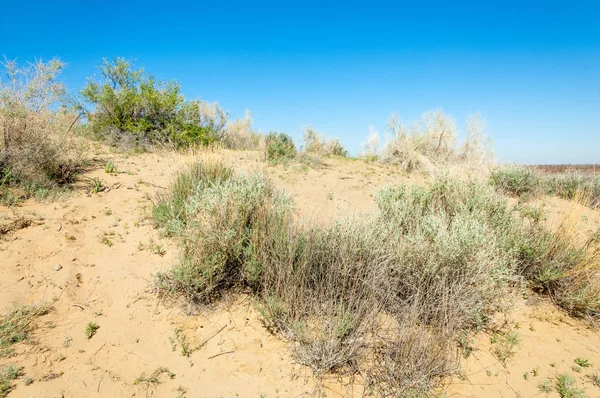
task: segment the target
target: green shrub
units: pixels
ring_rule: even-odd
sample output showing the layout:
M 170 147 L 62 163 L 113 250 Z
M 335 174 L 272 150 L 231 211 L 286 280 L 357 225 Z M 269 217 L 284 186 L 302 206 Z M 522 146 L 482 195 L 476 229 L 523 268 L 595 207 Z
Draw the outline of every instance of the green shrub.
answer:
M 266 159 L 270 161 L 277 161 L 294 158 L 296 154 L 296 147 L 291 137 L 284 133 L 270 132 L 265 138 L 265 143 Z
M 502 168 L 492 171 L 490 178 L 490 184 L 503 193 L 517 196 L 528 195 L 534 195 L 539 193 L 540 185 L 540 175 L 533 169 L 528 167 L 513 166 Z
M 134 69 L 132 63 L 122 58 L 116 58 L 112 63 L 104 59 L 103 65 L 99 67 L 101 79 L 100 83 L 90 79 L 82 91 L 83 97 L 93 106 L 93 110 L 86 113 L 96 137 L 108 140 L 112 143 L 132 145 L 137 148 L 143 148 L 155 144 L 170 144 L 179 147 L 195 144 L 208 144 L 223 137 L 228 117 L 216 104 L 209 104 L 199 100 L 185 101 L 177 81 L 162 82 L 149 75 L 142 69 Z

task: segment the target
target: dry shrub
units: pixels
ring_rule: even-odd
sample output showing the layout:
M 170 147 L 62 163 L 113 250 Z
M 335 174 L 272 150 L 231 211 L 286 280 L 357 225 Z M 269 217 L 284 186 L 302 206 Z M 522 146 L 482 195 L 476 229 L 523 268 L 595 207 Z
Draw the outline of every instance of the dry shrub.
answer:
M 467 135 L 461 146 L 457 145 L 457 131 L 456 124 L 453 118 L 439 110 L 425 113 L 419 121 L 414 122 L 411 126 L 401 123 L 397 115 L 392 115 L 388 125 L 390 137 L 387 141 L 382 156 L 385 161 L 398 165 L 403 171 L 412 172 L 432 172 L 438 169 L 454 164 L 476 168 L 490 164 L 494 160 L 490 141 L 486 134 L 486 124 L 479 114 L 470 115 L 467 119 Z
M 228 121 L 222 141 L 227 148 L 239 150 L 259 150 L 264 147 L 264 143 L 265 137 L 262 135 L 252 130 L 252 120 L 249 111 L 246 111 L 245 117 L 242 119 L 237 119 L 232 121 Z
M 336 139 L 326 139 L 319 133 L 309 126 L 305 130 L 303 138 L 304 144 L 304 152 L 315 154 L 322 156 L 338 156 L 345 157 L 347 156 L 347 152 L 340 141 Z
M 219 164 L 198 164 L 178 178 L 169 193 L 161 197 L 155 208 L 156 222 L 181 239 L 184 259 L 172 270 L 157 276 L 158 287 L 164 293 L 183 294 L 193 303 L 210 303 L 229 290 L 246 290 L 254 295 L 266 325 L 293 341 L 293 351 L 299 362 L 311 367 L 318 377 L 328 372 L 360 373 L 370 378 L 381 395 L 416 395 L 424 393 L 455 369 L 458 362 L 460 336 L 466 330 L 483 328 L 492 314 L 509 306 L 525 278 L 575 315 L 597 316 L 600 297 L 596 282 L 589 279 L 592 270 L 597 276 L 598 250 L 589 252 L 587 244 L 514 217 L 506 199 L 485 183 L 439 177 L 428 187 L 405 186 L 385 189 L 377 197 L 379 212 L 371 216 L 357 216 L 324 225 L 306 225 L 297 221 L 292 201 L 262 176 L 235 176 L 232 171 Z
M 71 183 L 84 164 L 84 145 L 77 131 L 80 127 L 79 117 L 65 108 L 54 109 L 64 94 L 64 87 L 56 78 L 64 66 L 57 58 L 47 62 L 39 61 L 26 67 L 20 67 L 13 61 L 5 61 L 4 65 L 7 71 L 7 81 L 0 81 L 0 125 L 3 135 L 0 145 L 0 179 L 5 183 L 16 182 L 21 184 L 45 188 Z
M 424 392 L 454 369 L 457 361 L 456 338 L 462 329 L 483 325 L 489 315 L 506 302 L 506 286 L 514 280 L 514 266 L 503 245 L 497 218 L 511 215 L 494 191 L 481 186 L 441 180 L 429 189 L 400 188 L 387 190 L 379 198 L 381 213 L 372 217 L 360 216 L 324 226 L 305 226 L 295 220 L 292 201 L 263 177 L 233 176 L 221 166 L 202 165 L 193 168 L 213 171 L 201 173 L 187 173 L 178 179 L 169 196 L 163 196 L 155 209 L 157 223 L 176 233 L 183 245 L 183 261 L 171 271 L 158 275 L 157 282 L 162 293 L 184 293 L 191 302 L 208 303 L 231 289 L 248 289 L 256 296 L 266 324 L 294 341 L 294 353 L 300 362 L 311 367 L 318 376 L 331 371 L 352 373 L 364 367 L 382 392 Z

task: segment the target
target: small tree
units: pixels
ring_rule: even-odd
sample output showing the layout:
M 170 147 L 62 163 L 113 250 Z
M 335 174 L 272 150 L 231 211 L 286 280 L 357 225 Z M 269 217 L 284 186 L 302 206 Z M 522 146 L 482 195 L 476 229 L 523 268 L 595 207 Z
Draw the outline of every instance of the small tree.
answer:
M 82 92 L 83 97 L 93 106 L 93 110 L 87 112 L 88 119 L 92 124 L 94 133 L 101 138 L 108 138 L 118 141 L 133 140 L 136 146 L 145 146 L 145 144 L 166 143 L 182 146 L 198 143 L 206 144 L 222 138 L 227 120 L 227 116 L 216 104 L 209 104 L 200 100 L 186 102 L 176 81 L 164 82 L 157 80 L 142 69 L 135 69 L 132 63 L 122 58 L 116 58 L 112 63 L 105 59 L 100 69 L 101 82 L 89 80 Z

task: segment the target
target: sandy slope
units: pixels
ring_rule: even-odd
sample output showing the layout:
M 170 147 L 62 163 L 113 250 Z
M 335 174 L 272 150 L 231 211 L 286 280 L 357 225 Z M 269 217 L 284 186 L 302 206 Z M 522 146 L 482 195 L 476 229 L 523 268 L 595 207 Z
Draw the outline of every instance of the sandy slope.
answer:
M 0 223 L 24 216 L 35 221 L 32 225 L 4 236 L 0 243 L 0 305 L 3 311 L 14 306 L 45 302 L 53 305 L 51 313 L 41 318 L 34 336 L 35 344 L 26 343 L 16 346 L 17 357 L 0 360 L 0 365 L 17 362 L 35 382 L 26 387 L 20 379 L 10 397 L 104 397 L 139 396 L 176 397 L 180 386 L 187 390 L 186 397 L 286 397 L 313 396 L 319 388 L 310 371 L 294 362 L 288 351 L 288 343 L 264 330 L 249 296 L 233 297 L 200 314 L 188 315 L 185 307 L 159 301 L 151 289 L 152 274 L 170 268 L 177 260 L 177 242 L 161 237 L 148 221 L 148 213 L 154 194 L 166 187 L 173 176 L 192 156 L 156 154 L 125 156 L 106 153 L 97 155 L 101 160 L 112 159 L 121 172 L 110 176 L 100 168 L 87 176 L 101 178 L 108 189 L 94 196 L 84 183 L 72 194 L 59 202 L 41 204 L 31 201 L 11 210 L 0 206 Z M 575 357 L 584 357 L 600 367 L 600 336 L 581 322 L 569 319 L 545 300 L 525 300 L 504 327 L 517 329 L 522 341 L 505 367 L 491 354 L 490 337 L 483 333 L 476 337 L 475 351 L 464 363 L 465 380 L 457 379 L 441 393 L 451 396 L 535 396 L 539 381 L 566 370 L 588 384 L 588 396 L 600 396 L 600 391 L 584 377 L 592 368 L 579 375 L 569 370 Z M 223 158 L 241 172 L 264 172 L 296 197 L 300 215 L 315 222 L 374 208 L 373 194 L 384 185 L 409 181 L 386 167 L 345 160 L 329 161 L 320 168 L 307 170 L 297 166 L 267 167 L 255 153 L 221 151 L 217 153 L 201 153 L 194 156 Z M 362 386 L 348 386 L 331 378 L 321 387 L 326 396 L 361 396 Z M 168 368 L 175 376 L 159 375 L 160 384 L 134 383 L 143 374 L 148 375 L 160 367 Z M 92 321 L 101 327 L 90 341 L 85 336 L 86 325 Z M 181 354 L 182 338 L 193 351 L 188 357 Z M 538 376 L 530 374 L 539 366 Z

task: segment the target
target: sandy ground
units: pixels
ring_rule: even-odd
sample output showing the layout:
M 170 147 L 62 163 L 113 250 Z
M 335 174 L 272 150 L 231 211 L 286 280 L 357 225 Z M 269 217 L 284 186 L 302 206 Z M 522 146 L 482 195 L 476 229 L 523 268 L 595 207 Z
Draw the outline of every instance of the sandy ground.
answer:
M 304 219 L 316 222 L 376 208 L 373 196 L 382 186 L 410 182 L 411 178 L 399 175 L 388 167 L 349 160 L 330 160 L 316 169 L 295 165 L 268 167 L 255 152 L 221 152 L 180 155 L 150 154 L 129 156 L 106 153 L 97 153 L 99 168 L 86 176 L 101 178 L 106 189 L 98 194 L 90 193 L 89 184 L 83 183 L 70 195 L 59 201 L 48 203 L 27 202 L 15 208 L 0 207 L 0 224 L 23 216 L 34 221 L 31 226 L 5 235 L 0 241 L 0 306 L 3 311 L 24 304 L 49 303 L 52 311 L 38 320 L 33 341 L 16 345 L 16 357 L 0 359 L 0 366 L 17 362 L 35 382 L 27 386 L 19 379 L 9 397 L 127 397 L 131 396 L 176 397 L 237 397 L 362 396 L 362 385 L 353 386 L 330 377 L 320 386 L 307 368 L 294 363 L 286 341 L 267 332 L 261 323 L 250 296 L 230 297 L 216 307 L 190 315 L 185 306 L 160 302 L 152 289 L 153 273 L 168 269 L 178 261 L 177 242 L 163 237 L 152 227 L 148 217 L 154 195 L 168 186 L 175 172 L 194 156 L 223 158 L 239 172 L 259 172 L 267 174 L 296 198 L 299 214 Z M 600 391 L 588 378 L 600 365 L 600 335 L 583 322 L 571 319 L 547 301 L 534 296 L 525 298 L 508 317 L 497 320 L 499 329 L 516 331 L 521 341 L 504 365 L 493 354 L 492 336 L 483 332 L 473 337 L 474 352 L 463 361 L 461 374 L 436 394 L 442 396 L 489 397 L 544 396 L 537 387 L 540 382 L 564 372 L 574 375 L 590 397 L 600 396 Z M 577 374 L 572 369 L 576 357 L 586 358 L 594 365 Z M 139 381 L 161 367 L 170 370 L 157 376 L 160 383 Z M 120 173 L 106 174 L 101 166 L 107 158 L 113 160 Z M 85 335 L 86 324 L 96 322 L 100 328 L 90 340 Z M 597 212 L 590 211 L 585 220 L 598 224 Z M 566 204 L 554 199 L 552 211 L 559 212 Z M 189 355 L 183 355 L 181 347 L 189 347 Z

